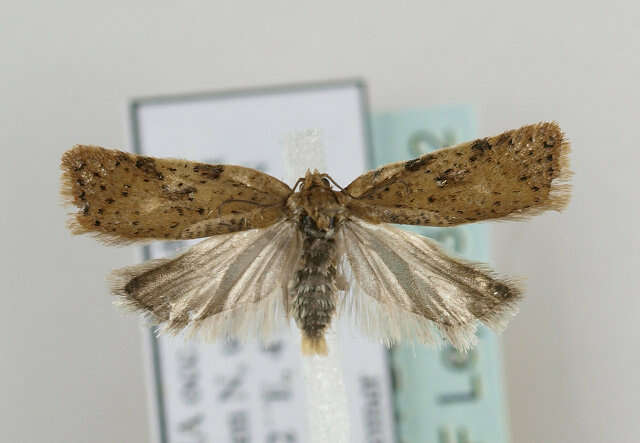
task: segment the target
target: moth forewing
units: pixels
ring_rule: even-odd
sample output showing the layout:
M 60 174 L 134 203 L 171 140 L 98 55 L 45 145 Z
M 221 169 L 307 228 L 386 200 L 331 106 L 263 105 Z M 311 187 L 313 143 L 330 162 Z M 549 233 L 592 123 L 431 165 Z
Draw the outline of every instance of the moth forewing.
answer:
M 190 239 L 269 226 L 284 217 L 286 200 L 292 189 L 277 179 L 254 169 L 228 165 L 214 165 L 175 159 L 160 159 L 92 146 L 77 145 L 62 156 L 62 194 L 64 201 L 79 208 L 70 221 L 70 228 L 76 234 L 89 233 L 108 243 L 120 244 L 148 240 Z
M 479 139 L 436 151 L 413 160 L 386 165 L 359 177 L 344 190 L 351 198 L 348 208 L 361 218 L 376 223 L 380 222 L 432 226 L 449 226 L 489 219 L 507 218 L 520 219 L 548 210 L 561 210 L 568 203 L 570 190 L 568 180 L 571 174 L 568 168 L 569 143 L 557 123 L 539 123 L 503 133 L 497 136 Z

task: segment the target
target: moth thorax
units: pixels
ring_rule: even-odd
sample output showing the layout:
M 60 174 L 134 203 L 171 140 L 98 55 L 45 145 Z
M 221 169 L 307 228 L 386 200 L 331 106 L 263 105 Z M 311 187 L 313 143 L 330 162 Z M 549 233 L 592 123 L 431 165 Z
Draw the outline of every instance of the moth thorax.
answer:
M 319 230 L 312 219 L 307 216 L 303 216 L 300 225 L 304 240 L 302 258 L 295 274 L 292 309 L 292 314 L 302 332 L 302 344 L 303 352 L 307 354 L 326 354 L 327 352 L 324 336 L 326 331 L 329 326 L 336 309 L 336 289 L 335 242 L 332 231 Z
M 304 188 L 300 191 L 299 204 L 304 210 L 305 214 L 311 218 L 315 224 L 316 229 L 323 232 L 333 228 L 336 216 L 342 213 L 344 209 L 343 196 L 339 193 L 332 190 L 326 178 L 323 178 L 319 175 L 312 175 L 306 178 Z

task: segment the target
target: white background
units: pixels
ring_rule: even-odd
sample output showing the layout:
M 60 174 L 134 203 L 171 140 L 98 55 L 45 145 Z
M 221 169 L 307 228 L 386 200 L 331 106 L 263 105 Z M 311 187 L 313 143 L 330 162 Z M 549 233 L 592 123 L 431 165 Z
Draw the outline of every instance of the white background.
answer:
M 454 103 L 475 103 L 481 119 L 480 132 L 487 135 L 545 118 L 558 120 L 573 142 L 574 198 L 566 213 L 545 215 L 527 223 L 501 223 L 494 226 L 495 264 L 500 271 L 526 275 L 529 289 L 520 314 L 505 333 L 507 382 L 513 442 L 634 442 L 640 434 L 638 415 L 640 303 L 636 278 L 640 264 L 639 209 L 636 194 L 640 153 L 637 131 L 640 97 L 640 5 L 635 2 L 547 1 L 525 2 L 503 1 L 468 2 L 280 1 L 257 2 L 67 1 L 54 2 L 3 2 L 0 18 L 0 145 L 3 153 L 1 230 L 3 242 L 0 280 L 3 284 L 0 330 L 0 441 L 12 442 L 144 442 L 149 436 L 138 320 L 113 309 L 103 279 L 109 270 L 131 261 L 132 248 L 104 248 L 90 238 L 73 238 L 64 228 L 64 211 L 59 207 L 57 166 L 62 152 L 77 142 L 125 147 L 125 105 L 128 97 L 357 76 L 367 79 L 374 111 Z

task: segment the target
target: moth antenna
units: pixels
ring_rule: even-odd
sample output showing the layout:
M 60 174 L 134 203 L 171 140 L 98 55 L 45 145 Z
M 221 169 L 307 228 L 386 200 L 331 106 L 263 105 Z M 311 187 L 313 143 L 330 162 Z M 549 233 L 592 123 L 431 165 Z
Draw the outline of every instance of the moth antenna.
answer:
M 263 208 L 267 208 L 276 206 L 278 205 L 271 204 L 273 205 L 268 205 L 262 204 L 258 202 L 248 200 L 238 199 L 230 199 L 222 202 L 217 208 L 218 216 L 221 216 L 221 209 L 225 204 L 237 202 L 252 204 L 259 207 Z
M 328 174 L 325 173 L 321 175 L 322 178 L 326 178 L 327 179 L 343 192 L 346 190 L 341 186 Z
M 396 177 L 391 177 L 380 184 L 383 186 L 390 186 L 397 183 L 404 185 L 406 194 L 409 194 L 411 189 L 408 183 L 405 181 Z M 351 197 L 359 200 L 364 199 L 371 195 L 375 193 L 376 189 L 371 189 L 362 195 L 357 197 Z

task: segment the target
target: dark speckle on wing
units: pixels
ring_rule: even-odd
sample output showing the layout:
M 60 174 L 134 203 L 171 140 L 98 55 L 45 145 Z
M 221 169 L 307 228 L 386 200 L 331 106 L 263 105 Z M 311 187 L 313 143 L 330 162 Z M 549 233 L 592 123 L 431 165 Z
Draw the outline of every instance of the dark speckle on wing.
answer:
M 220 176 L 224 170 L 224 166 L 220 165 L 198 165 L 193 167 L 193 171 L 203 177 L 214 180 Z
M 481 152 L 481 153 L 491 149 L 492 148 L 486 138 L 482 139 L 479 139 L 473 142 L 471 149 L 474 151 Z

